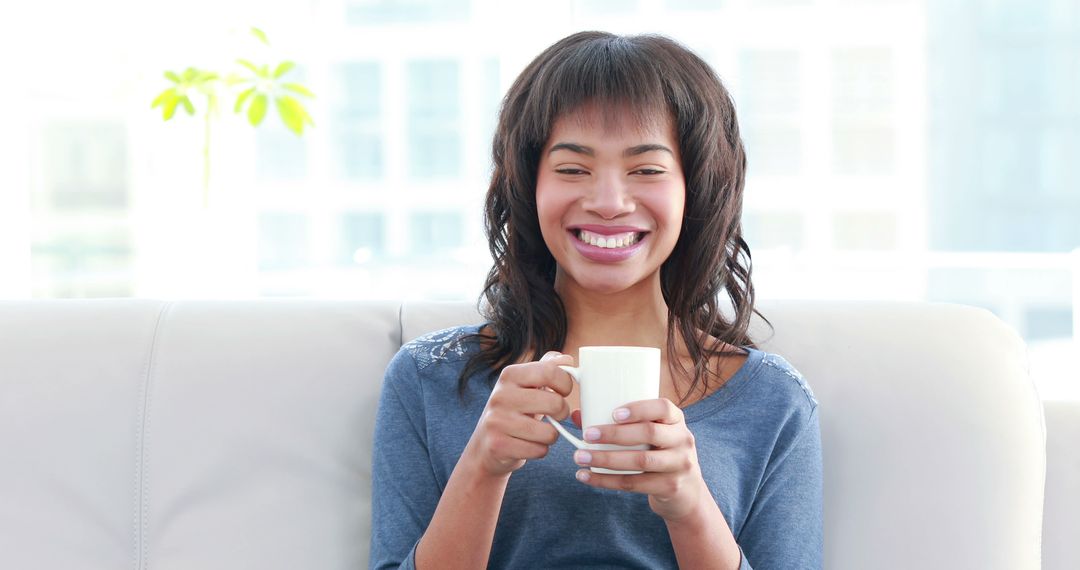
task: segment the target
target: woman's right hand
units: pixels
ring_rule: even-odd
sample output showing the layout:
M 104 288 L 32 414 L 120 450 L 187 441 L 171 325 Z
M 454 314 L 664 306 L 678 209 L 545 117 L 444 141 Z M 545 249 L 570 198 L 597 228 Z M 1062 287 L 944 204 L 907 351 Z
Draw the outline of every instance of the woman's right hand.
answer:
M 544 355 L 539 361 L 507 366 L 500 374 L 478 423 L 464 451 L 462 459 L 477 463 L 483 472 L 491 476 L 506 476 L 524 465 L 527 459 L 538 459 L 546 456 L 549 446 L 556 442 L 559 436 L 555 428 L 543 419 L 544 414 L 558 420 L 564 419 L 571 413 L 565 399 L 572 391 L 573 381 L 568 373 L 558 368 L 559 364 L 573 366 L 574 361 L 571 356 L 552 351 Z

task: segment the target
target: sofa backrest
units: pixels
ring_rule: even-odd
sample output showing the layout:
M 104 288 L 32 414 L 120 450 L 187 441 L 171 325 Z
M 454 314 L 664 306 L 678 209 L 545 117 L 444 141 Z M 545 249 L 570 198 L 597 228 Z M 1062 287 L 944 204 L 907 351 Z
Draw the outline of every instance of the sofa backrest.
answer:
M 370 516 L 370 459 L 374 414 L 384 367 L 402 343 L 427 331 L 479 320 L 471 303 L 372 303 L 349 301 L 168 301 L 120 300 L 0 302 L 0 505 L 0 568 L 262 569 L 366 567 Z M 1042 407 L 1027 377 L 1024 346 L 1012 331 L 987 312 L 964 307 L 915 303 L 787 303 L 762 304 L 776 331 L 754 324 L 762 348 L 782 354 L 805 374 L 820 404 L 825 474 L 826 568 L 1038 568 L 1045 461 Z

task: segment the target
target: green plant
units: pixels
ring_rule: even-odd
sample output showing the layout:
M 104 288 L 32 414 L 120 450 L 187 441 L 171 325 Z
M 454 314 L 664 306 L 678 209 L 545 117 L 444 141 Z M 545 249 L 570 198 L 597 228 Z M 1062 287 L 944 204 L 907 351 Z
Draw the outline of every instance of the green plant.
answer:
M 305 125 L 314 126 L 314 122 L 297 96 L 315 98 L 314 94 L 301 83 L 285 81 L 285 77 L 296 65 L 291 61 L 284 61 L 274 66 L 269 64 L 257 65 L 246 59 L 236 59 L 240 68 L 226 75 L 189 66 L 182 72 L 166 71 L 164 75 L 172 84 L 153 100 L 151 108 L 161 107 L 163 119 L 167 121 L 172 119 L 178 107 L 182 107 L 189 115 L 196 115 L 196 106 L 192 96 L 204 97 L 206 104 L 202 112 L 204 123 L 203 156 L 203 206 L 209 205 L 210 147 L 212 117 L 219 114 L 219 101 L 233 89 L 246 87 L 236 95 L 233 107 L 234 114 L 240 114 L 246 108 L 247 121 L 255 128 L 265 119 L 271 100 L 284 125 L 298 136 L 302 136 Z M 262 30 L 253 27 L 250 31 L 261 43 L 269 46 L 268 38 Z

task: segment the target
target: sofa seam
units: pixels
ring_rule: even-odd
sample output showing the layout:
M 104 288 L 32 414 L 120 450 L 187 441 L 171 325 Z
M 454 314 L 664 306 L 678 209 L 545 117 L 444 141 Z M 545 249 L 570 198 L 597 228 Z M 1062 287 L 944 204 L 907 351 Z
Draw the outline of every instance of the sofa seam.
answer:
M 135 498 L 134 504 L 135 512 L 134 530 L 135 534 L 135 570 L 144 570 L 148 567 L 147 558 L 147 542 L 146 538 L 147 520 L 147 439 L 149 432 L 149 414 L 152 397 L 152 379 L 158 343 L 158 338 L 166 313 L 170 311 L 173 305 L 172 301 L 166 301 L 160 308 L 154 327 L 146 360 L 143 366 L 141 392 L 137 405 L 141 407 L 137 432 Z

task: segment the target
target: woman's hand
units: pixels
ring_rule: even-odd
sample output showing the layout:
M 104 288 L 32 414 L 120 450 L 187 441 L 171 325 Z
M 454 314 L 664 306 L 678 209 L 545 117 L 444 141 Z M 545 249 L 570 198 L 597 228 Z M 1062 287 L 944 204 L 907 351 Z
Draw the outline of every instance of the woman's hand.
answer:
M 592 451 L 578 450 L 574 455 L 576 464 L 587 467 L 599 467 L 617 470 L 644 471 L 640 474 L 622 475 L 593 473 L 588 469 L 578 470 L 577 478 L 590 486 L 648 494 L 651 509 L 668 522 L 675 522 L 687 516 L 695 514 L 703 507 L 713 507 L 714 501 L 701 474 L 693 435 L 686 426 L 682 410 L 667 398 L 631 402 L 613 413 L 616 424 L 591 426 L 584 433 L 586 442 L 625 445 L 649 444 L 653 449 L 646 450 Z M 580 425 L 580 413 L 575 409 L 574 420 Z
M 574 361 L 571 356 L 552 351 L 544 355 L 540 361 L 511 365 L 503 369 L 476 427 L 465 449 L 462 459 L 473 462 L 490 476 L 506 476 L 525 464 L 525 460 L 542 458 L 547 454 L 549 446 L 555 443 L 559 436 L 555 428 L 541 418 L 545 414 L 559 421 L 569 416 L 569 407 L 564 397 L 572 393 L 573 379 L 557 365 L 573 365 Z

